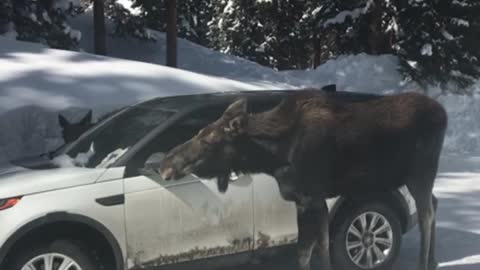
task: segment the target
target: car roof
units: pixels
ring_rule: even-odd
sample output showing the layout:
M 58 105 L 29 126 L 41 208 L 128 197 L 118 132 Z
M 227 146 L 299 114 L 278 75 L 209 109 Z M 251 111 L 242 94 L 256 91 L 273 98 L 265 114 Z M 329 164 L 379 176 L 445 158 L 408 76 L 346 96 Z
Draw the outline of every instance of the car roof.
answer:
M 258 90 L 236 91 L 230 91 L 209 93 L 193 94 L 154 98 L 134 105 L 134 107 L 141 107 L 155 110 L 156 109 L 168 109 L 176 110 L 185 107 L 190 107 L 202 104 L 207 105 L 229 103 L 237 99 L 245 97 L 251 100 L 263 100 L 267 101 L 269 100 L 276 101 L 287 94 L 292 93 L 297 90 L 287 89 L 289 90 Z

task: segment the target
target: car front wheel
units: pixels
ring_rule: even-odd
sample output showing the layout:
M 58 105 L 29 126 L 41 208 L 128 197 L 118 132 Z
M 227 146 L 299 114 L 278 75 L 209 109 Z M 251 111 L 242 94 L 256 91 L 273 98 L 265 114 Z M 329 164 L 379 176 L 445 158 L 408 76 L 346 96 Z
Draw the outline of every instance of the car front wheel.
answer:
M 58 240 L 53 242 L 35 245 L 34 247 L 19 251 L 8 268 L 10 270 L 99 270 L 95 267 L 94 260 L 79 246 L 70 241 L 64 240 Z
M 378 270 L 390 269 L 398 255 L 402 236 L 401 231 L 400 220 L 397 213 L 386 204 L 378 203 L 368 203 L 354 208 L 344 212 L 337 221 L 333 235 L 332 259 L 335 269 Z

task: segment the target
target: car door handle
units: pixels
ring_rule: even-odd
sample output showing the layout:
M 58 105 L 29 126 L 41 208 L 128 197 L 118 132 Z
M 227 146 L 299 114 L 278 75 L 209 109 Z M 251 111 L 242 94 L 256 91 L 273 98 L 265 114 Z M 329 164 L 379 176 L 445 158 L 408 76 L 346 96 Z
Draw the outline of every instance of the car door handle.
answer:
M 116 195 L 100 198 L 95 199 L 95 201 L 99 204 L 103 206 L 110 206 L 121 205 L 125 203 L 125 198 L 124 194 L 118 194 L 120 195 Z

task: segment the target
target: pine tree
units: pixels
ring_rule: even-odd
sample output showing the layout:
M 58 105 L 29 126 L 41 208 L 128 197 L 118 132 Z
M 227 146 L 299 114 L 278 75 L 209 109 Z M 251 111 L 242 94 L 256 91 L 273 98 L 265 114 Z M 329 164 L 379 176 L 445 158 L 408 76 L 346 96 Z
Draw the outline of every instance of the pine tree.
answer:
M 105 4 L 105 10 L 106 16 L 109 21 L 113 22 L 113 32 L 111 33 L 113 36 L 120 37 L 132 36 L 142 40 L 148 41 L 152 41 L 154 39 L 151 34 L 147 27 L 146 23 L 142 17 L 141 18 L 137 12 L 133 13 L 115 0 L 108 0 Z
M 135 0 L 133 7 L 140 9 L 140 13 L 135 15 L 129 14 L 127 15 L 119 13 L 117 8 L 117 13 L 113 18 L 117 25 L 116 33 L 124 34 L 128 34 L 143 38 L 151 38 L 147 29 L 151 29 L 166 32 L 166 26 L 167 15 L 166 6 L 167 0 Z M 184 38 L 188 39 L 199 44 L 204 45 L 208 44 L 207 35 L 208 28 L 207 24 L 211 16 L 211 0 L 177 0 L 177 14 L 178 36 Z
M 447 89 L 451 91 L 463 91 L 474 79 L 479 77 L 480 41 L 480 2 L 473 0 L 434 1 L 411 0 L 397 0 L 393 1 L 381 0 L 347 1 L 323 0 L 325 1 L 308 1 L 303 18 L 303 23 L 307 29 L 305 34 L 310 35 L 304 39 L 313 44 L 313 66 L 317 66 L 329 59 L 334 58 L 342 54 L 354 54 L 362 52 L 376 55 L 381 54 L 393 54 L 399 57 L 401 66 L 400 70 L 407 79 L 416 81 L 422 85 L 441 83 Z
M 66 22 L 68 16 L 72 16 L 80 12 L 80 7 L 70 5 L 64 8 L 56 6 L 54 2 L 50 0 L 3 0 L 0 4 L 0 14 L 2 14 L 0 24 L 1 34 L 20 40 L 35 42 L 40 42 L 53 48 L 70 49 L 78 49 L 78 42 L 81 37 L 81 33 L 72 29 Z
M 462 91 L 480 76 L 480 49 L 480 19 L 478 15 L 480 11 L 480 2 L 473 0 L 455 0 L 453 1 L 413 1 L 399 6 L 398 22 L 400 30 L 398 41 L 394 47 L 394 52 L 401 58 L 402 71 L 410 78 L 422 84 L 434 84 L 440 82 L 444 87 L 452 84 L 458 87 L 452 87 L 450 91 Z
M 214 7 L 212 19 L 209 24 L 209 38 L 213 47 L 227 53 L 244 57 L 256 62 L 279 69 L 298 68 L 305 67 L 306 53 L 302 26 L 299 22 L 302 16 L 305 5 L 303 1 L 280 0 L 264 1 L 218 0 L 213 2 Z
M 0 4 L 0 35 L 6 35 L 10 37 L 16 38 L 16 32 L 14 31 L 13 16 L 14 18 L 13 5 L 11 1 L 10 1 L 1 1 Z
M 105 14 L 105 4 L 103 0 L 93 0 L 94 25 L 94 50 L 95 54 L 103 55 L 107 55 L 106 33 Z
M 244 57 L 248 59 L 262 63 L 269 62 L 265 57 L 265 51 L 269 49 L 260 42 L 259 38 L 264 37 L 265 33 L 263 31 L 264 25 L 254 19 L 255 11 L 253 8 L 255 1 L 251 0 L 242 1 L 228 0 L 213 0 L 214 9 L 212 19 L 208 24 L 210 27 L 208 34 L 210 40 L 211 46 L 225 53 Z

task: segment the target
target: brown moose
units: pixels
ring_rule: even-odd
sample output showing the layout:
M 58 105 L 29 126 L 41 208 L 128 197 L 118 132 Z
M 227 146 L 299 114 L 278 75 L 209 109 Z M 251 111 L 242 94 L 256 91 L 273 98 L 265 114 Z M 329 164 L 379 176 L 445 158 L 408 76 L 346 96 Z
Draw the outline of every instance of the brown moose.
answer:
M 436 200 L 432 192 L 447 123 L 447 116 L 443 107 L 433 99 L 419 93 L 411 92 L 385 96 L 371 95 L 360 102 L 354 102 L 335 92 L 331 93 L 305 89 L 287 97 L 272 110 L 251 115 L 247 111 L 247 99 L 241 99 L 231 104 L 220 118 L 203 129 L 190 140 L 174 148 L 167 154 L 160 167 L 160 173 L 165 180 L 178 179 L 190 173 L 207 178 L 217 178 L 218 187 L 223 193 L 227 190 L 230 173 L 267 173 L 277 180 L 283 199 L 296 202 L 298 225 L 298 262 L 301 270 L 310 269 L 310 259 L 314 244 L 318 245 L 322 269 L 331 270 L 329 251 L 328 212 L 325 199 L 339 195 L 350 196 L 375 192 L 390 192 L 406 184 L 416 203 L 421 237 L 421 244 L 418 270 L 436 269 L 434 249 Z

